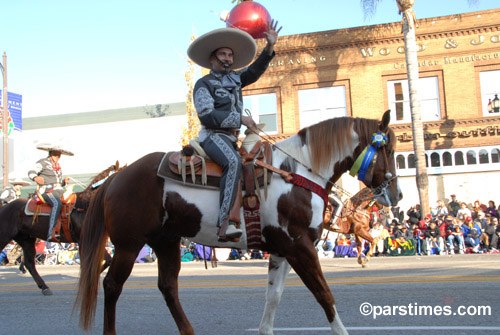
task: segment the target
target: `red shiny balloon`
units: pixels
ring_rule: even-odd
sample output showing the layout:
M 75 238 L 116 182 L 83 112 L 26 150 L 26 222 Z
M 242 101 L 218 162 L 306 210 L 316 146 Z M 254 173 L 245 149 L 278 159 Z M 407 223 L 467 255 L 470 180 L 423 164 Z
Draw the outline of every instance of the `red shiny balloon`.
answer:
M 226 21 L 226 26 L 240 29 L 247 32 L 255 39 L 261 38 L 265 37 L 264 32 L 267 32 L 267 23 L 271 21 L 271 16 L 265 7 L 258 3 L 253 1 L 245 1 L 234 7 L 230 12 Z

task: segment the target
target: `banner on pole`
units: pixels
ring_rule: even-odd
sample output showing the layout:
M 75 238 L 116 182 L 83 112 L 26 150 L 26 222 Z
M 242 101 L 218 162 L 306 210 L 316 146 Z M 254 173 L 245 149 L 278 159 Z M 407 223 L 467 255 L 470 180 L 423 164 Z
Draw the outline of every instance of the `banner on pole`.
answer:
M 8 128 L 8 135 L 10 135 L 13 130 L 22 131 L 22 95 L 10 92 L 7 92 L 8 98 L 7 96 L 8 108 L 7 122 Z M 0 89 L 0 134 L 3 131 L 2 126 L 1 117 L 3 117 L 3 93 Z

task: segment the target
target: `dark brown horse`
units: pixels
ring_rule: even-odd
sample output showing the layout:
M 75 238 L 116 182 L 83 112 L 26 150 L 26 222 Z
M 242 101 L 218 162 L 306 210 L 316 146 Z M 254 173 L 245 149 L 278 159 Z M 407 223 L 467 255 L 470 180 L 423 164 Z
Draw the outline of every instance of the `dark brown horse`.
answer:
M 274 315 L 279 303 L 286 276 L 292 267 L 311 291 L 324 310 L 333 334 L 347 333 L 336 311 L 335 300 L 323 275 L 314 244 L 321 236 L 325 196 L 327 185 L 338 180 L 343 173 L 354 167 L 355 174 L 374 190 L 377 200 L 389 206 L 396 205 L 402 196 L 395 178 L 394 149 L 396 140 L 393 132 L 388 126 L 391 114 L 387 111 L 381 121 L 347 117 L 328 120 L 303 129 L 295 135 L 277 144 L 278 150 L 273 150 L 272 161 L 273 167 L 292 172 L 301 181 L 299 185 L 287 182 L 277 174 L 272 176 L 267 196 L 261 195 L 260 217 L 263 249 L 270 252 L 268 289 L 265 309 L 259 330 L 259 334 L 272 335 Z M 82 229 L 80 248 L 81 271 L 78 295 L 75 306 L 80 305 L 80 326 L 87 330 L 94 320 L 100 276 L 100 266 L 108 236 L 115 247 L 115 254 L 103 282 L 104 296 L 104 334 L 115 334 L 116 305 L 124 284 L 133 269 L 135 259 L 145 243 L 152 247 L 157 256 L 159 276 L 158 286 L 182 335 L 195 334 L 178 298 L 178 276 L 180 269 L 180 242 L 181 236 L 205 245 L 246 249 L 247 235 L 243 234 L 239 242 L 218 242 L 216 225 L 219 207 L 219 190 L 202 189 L 159 178 L 156 173 L 165 153 L 156 152 L 145 156 L 108 180 L 97 192 L 92 201 Z
M 0 207 L 0 251 L 12 240 L 16 241 L 23 249 L 24 259 L 24 265 L 28 270 L 38 286 L 44 295 L 52 295 L 52 292 L 36 270 L 35 261 L 36 252 L 35 247 L 36 238 L 46 240 L 49 226 L 49 217 L 40 215 L 33 223 L 33 216 L 25 215 L 25 209 L 28 199 L 21 198 Z M 78 243 L 80 236 L 81 228 L 91 197 L 96 190 L 91 185 L 104 179 L 111 173 L 119 170 L 119 163 L 114 164 L 94 177 L 89 186 L 82 192 L 76 193 L 77 197 L 75 206 L 70 215 L 70 227 L 72 240 L 68 241 L 62 233 L 61 242 L 74 242 Z M 21 264 L 20 271 L 23 269 Z

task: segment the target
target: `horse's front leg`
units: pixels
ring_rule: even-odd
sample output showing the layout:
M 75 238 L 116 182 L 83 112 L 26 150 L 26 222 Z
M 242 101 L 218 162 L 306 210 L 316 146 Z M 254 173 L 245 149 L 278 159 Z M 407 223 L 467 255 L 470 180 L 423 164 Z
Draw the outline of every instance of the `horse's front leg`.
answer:
M 369 244 L 370 246 L 369 250 L 362 261 L 360 263 L 361 257 L 360 253 L 359 255 L 358 253 L 358 263 L 362 265 L 362 267 L 365 267 L 367 262 L 368 262 L 373 254 L 373 252 L 375 244 L 374 240 L 367 230 L 362 227 L 360 227 L 355 233 L 357 244 L 362 244 L 362 239 L 366 240 Z M 359 254 L 359 250 L 358 248 L 358 252 Z
M 39 274 L 36 268 L 35 261 L 36 250 L 35 245 L 35 240 L 30 238 L 31 239 L 17 241 L 20 246 L 22 247 L 24 256 L 24 267 L 26 267 L 39 288 L 41 289 L 42 294 L 48 296 L 53 294 L 53 293 Z
M 283 291 L 286 278 L 291 268 L 289 264 L 284 257 L 280 257 L 276 255 L 271 255 L 269 261 L 267 290 L 266 293 L 266 302 L 263 316 L 259 328 L 259 335 L 272 335 L 273 333 L 274 321 L 275 313 L 279 305 Z
M 361 236 L 355 235 L 356 243 L 356 247 L 358 255 L 357 259 L 358 263 L 364 267 L 365 265 L 362 254 L 363 239 L 359 237 Z
M 367 260 L 368 261 L 373 255 L 375 251 L 375 247 L 376 247 L 378 243 L 380 238 L 379 237 L 375 237 L 371 243 L 370 241 L 370 247 L 369 251 L 366 256 Z
M 324 277 L 319 260 L 312 241 L 306 238 L 295 239 L 292 249 L 294 255 L 288 254 L 287 259 L 292 267 L 315 297 L 324 310 L 330 325 L 333 335 L 347 335 L 348 333 L 341 320 L 337 312 L 333 295 Z

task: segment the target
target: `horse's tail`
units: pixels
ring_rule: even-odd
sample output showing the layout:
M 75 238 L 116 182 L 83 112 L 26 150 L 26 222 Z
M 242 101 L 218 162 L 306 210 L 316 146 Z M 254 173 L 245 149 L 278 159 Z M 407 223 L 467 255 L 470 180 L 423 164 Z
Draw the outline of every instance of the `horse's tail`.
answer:
M 94 322 L 98 291 L 100 275 L 102 271 L 102 266 L 108 234 L 104 223 L 104 199 L 110 180 L 100 186 L 94 195 L 91 201 L 82 226 L 79 249 L 80 257 L 80 275 L 77 296 L 74 307 L 75 309 L 80 303 L 80 317 L 79 326 L 85 330 L 88 330 Z

